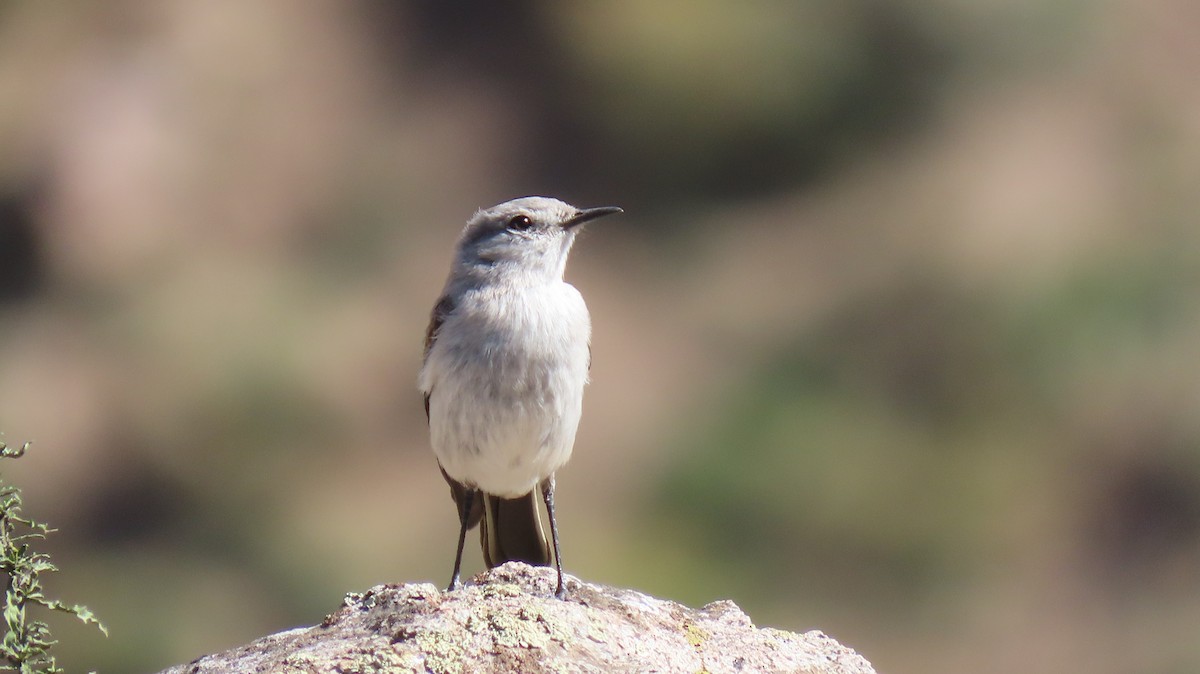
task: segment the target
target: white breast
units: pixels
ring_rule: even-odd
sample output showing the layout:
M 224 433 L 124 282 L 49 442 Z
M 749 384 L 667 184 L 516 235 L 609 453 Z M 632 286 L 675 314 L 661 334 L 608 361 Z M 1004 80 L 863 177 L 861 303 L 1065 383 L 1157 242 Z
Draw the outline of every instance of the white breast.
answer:
M 513 291 L 490 288 L 468 291 L 442 326 L 421 374 L 420 387 L 430 395 L 430 426 L 432 446 L 443 468 L 452 478 L 496 495 L 510 497 L 522 496 L 563 465 L 570 456 L 581 413 L 589 360 L 590 319 L 582 298 L 574 287 L 562 282 Z

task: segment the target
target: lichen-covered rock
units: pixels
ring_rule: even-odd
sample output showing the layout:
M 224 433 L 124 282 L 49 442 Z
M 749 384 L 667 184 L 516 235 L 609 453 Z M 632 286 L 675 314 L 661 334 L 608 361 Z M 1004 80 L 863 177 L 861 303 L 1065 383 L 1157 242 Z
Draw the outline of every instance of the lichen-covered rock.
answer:
M 651 672 L 710 673 L 792 672 L 820 674 L 874 674 L 871 665 L 859 655 L 818 631 L 799 634 L 772 629 L 758 629 L 732 601 L 716 602 L 697 610 L 633 591 L 591 584 L 568 577 L 566 601 L 553 597 L 554 571 L 513 562 L 479 575 L 463 589 L 445 594 L 430 584 L 383 585 L 346 596 L 343 606 L 317 626 L 292 630 L 260 639 L 248 645 L 166 670 L 163 674 L 216 674 L 417 673 L 452 674 L 486 672 L 536 673 L 541 672 Z

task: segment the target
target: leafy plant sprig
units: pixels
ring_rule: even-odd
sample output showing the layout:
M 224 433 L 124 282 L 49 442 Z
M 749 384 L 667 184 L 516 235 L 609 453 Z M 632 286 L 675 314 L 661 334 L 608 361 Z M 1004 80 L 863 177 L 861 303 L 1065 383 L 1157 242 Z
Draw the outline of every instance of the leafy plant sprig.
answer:
M 30 608 L 35 607 L 70 614 L 87 624 L 93 624 L 107 636 L 107 628 L 83 605 L 70 605 L 45 596 L 41 581 L 41 574 L 58 571 L 46 554 L 33 551 L 30 546 L 31 541 L 45 538 L 56 530 L 47 525 L 21 516 L 22 498 L 18 488 L 0 483 L 0 573 L 6 581 L 2 615 L 6 631 L 0 645 L 0 671 L 14 671 L 23 674 L 52 674 L 62 672 L 49 649 L 58 642 L 51 635 L 49 627 L 44 621 L 31 619 L 28 614 Z M 28 450 L 29 442 L 13 449 L 0 440 L 0 458 L 19 458 Z

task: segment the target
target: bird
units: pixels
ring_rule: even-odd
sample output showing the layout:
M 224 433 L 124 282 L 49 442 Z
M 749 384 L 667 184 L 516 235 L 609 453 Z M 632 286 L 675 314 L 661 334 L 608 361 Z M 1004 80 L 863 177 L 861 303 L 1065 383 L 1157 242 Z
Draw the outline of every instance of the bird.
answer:
M 581 293 L 563 279 L 569 254 L 583 224 L 624 211 L 618 207 L 578 208 L 554 198 L 529 195 L 477 211 L 459 235 L 446 283 L 430 315 L 418 385 L 423 394 L 431 446 L 455 503 L 460 526 L 449 592 L 458 588 L 466 532 L 479 524 L 484 561 L 489 569 L 513 559 L 547 567 L 552 559 L 557 573 L 556 598 L 566 598 L 554 501 L 555 474 L 571 457 L 591 364 L 591 318 Z M 548 542 L 539 513 L 538 496 L 545 506 L 550 532 Z

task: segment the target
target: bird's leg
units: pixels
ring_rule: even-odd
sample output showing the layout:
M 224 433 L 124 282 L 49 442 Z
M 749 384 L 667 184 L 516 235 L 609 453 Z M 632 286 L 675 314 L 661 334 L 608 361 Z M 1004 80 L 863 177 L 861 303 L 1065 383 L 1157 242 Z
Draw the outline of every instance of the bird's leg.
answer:
M 447 592 L 454 591 L 460 587 L 460 570 L 466 535 L 468 527 L 468 522 L 474 501 L 479 490 L 467 487 L 464 491 L 463 498 L 457 503 L 459 507 L 460 531 L 457 544 L 457 548 L 452 577 Z
M 555 595 L 558 599 L 565 599 L 565 591 L 559 542 L 559 538 L 555 515 L 554 498 L 555 479 L 552 475 L 541 483 L 542 496 L 547 509 L 550 526 L 557 578 L 557 584 Z

